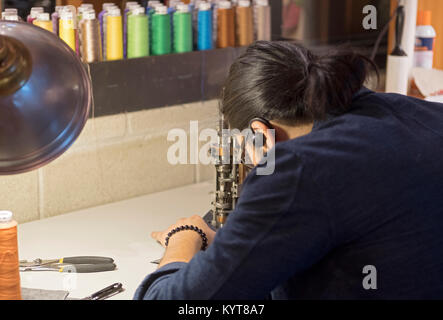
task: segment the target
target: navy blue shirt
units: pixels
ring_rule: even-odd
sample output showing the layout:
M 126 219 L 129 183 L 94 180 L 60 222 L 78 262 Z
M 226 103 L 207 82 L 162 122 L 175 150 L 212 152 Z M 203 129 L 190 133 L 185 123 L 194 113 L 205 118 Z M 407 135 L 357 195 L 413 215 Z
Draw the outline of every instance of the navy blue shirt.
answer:
M 354 96 L 351 111 L 316 124 L 309 135 L 276 144 L 275 172 L 267 176 L 256 175 L 254 170 L 247 176 L 238 205 L 225 226 L 218 232 L 212 245 L 205 252 L 200 252 L 188 263 L 172 263 L 164 266 L 146 277 L 135 294 L 135 299 L 281 299 L 408 299 L 443 298 L 443 105 L 394 94 L 382 94 L 363 89 Z M 376 275 L 376 289 L 365 289 L 364 280 L 368 274 Z M 369 274 L 363 273 L 365 266 L 374 266 Z

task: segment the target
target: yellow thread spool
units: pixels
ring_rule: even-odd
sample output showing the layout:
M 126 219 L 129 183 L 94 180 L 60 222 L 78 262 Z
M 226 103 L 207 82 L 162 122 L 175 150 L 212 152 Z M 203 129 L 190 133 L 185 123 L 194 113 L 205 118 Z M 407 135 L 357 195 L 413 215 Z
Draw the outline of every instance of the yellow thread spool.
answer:
M 77 50 L 76 49 L 76 44 L 75 27 L 73 13 L 68 11 L 62 11 L 59 23 L 59 34 L 60 38 L 66 42 L 73 51 Z
M 33 24 L 46 30 L 50 32 L 53 32 L 53 25 L 51 20 L 50 22 L 50 18 L 49 13 L 40 13 L 37 17 L 37 19 L 33 21 Z
M 116 60 L 123 59 L 123 29 L 121 12 L 119 8 L 114 7 L 109 9 L 107 18 L 106 42 L 106 60 Z

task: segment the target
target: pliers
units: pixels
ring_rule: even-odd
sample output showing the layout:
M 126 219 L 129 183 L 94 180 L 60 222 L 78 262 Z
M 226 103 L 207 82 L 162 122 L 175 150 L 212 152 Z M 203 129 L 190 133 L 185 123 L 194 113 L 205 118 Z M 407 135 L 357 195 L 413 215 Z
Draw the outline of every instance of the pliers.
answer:
M 25 260 L 20 260 L 20 271 L 54 271 L 70 273 L 91 273 L 96 272 L 111 271 L 116 269 L 113 258 L 90 256 L 79 256 L 77 257 L 68 257 L 64 258 L 47 260 L 37 259 L 29 262 Z

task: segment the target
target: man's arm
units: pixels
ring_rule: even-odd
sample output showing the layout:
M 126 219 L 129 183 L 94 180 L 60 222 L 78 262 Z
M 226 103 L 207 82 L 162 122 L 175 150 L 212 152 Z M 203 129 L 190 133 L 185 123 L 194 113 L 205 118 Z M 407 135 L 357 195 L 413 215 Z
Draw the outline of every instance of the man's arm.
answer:
M 199 252 L 203 243 L 202 238 L 196 231 L 190 230 L 184 230 L 176 233 L 169 238 L 169 243 L 167 247 L 165 245 L 165 240 L 169 232 L 175 228 L 187 225 L 191 226 L 192 225 L 198 227 L 205 233 L 208 242 L 208 246 L 212 243 L 215 235 L 215 233 L 200 216 L 196 215 L 191 217 L 179 219 L 174 225 L 170 226 L 167 230 L 160 232 L 154 232 L 150 235 L 159 243 L 166 248 L 164 256 L 159 264 L 159 268 L 169 263 L 176 262 L 189 262 L 195 254 Z
M 200 251 L 187 263 L 170 262 L 179 259 L 179 255 L 186 255 L 181 261 L 186 260 L 193 254 L 198 246 L 181 253 L 179 248 L 168 253 L 161 268 L 147 278 L 137 292 L 136 298 L 143 299 L 263 299 L 277 286 L 295 274 L 311 266 L 325 255 L 330 249 L 331 242 L 330 222 L 327 215 L 319 208 L 319 200 L 310 198 L 319 194 L 303 175 L 303 162 L 290 152 L 277 150 L 276 163 L 274 174 L 267 176 L 255 176 L 255 169 L 248 177 L 244 185 L 243 192 L 237 207 L 230 216 L 225 226 L 217 232 L 213 244 L 204 252 Z

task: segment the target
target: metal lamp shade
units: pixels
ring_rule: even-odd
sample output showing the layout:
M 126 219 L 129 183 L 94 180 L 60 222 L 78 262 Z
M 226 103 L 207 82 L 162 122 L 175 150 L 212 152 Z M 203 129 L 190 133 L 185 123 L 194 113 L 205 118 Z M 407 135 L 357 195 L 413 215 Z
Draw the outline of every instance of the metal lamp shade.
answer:
M 55 35 L 45 30 L 27 23 L 11 21 L 0 21 L 0 175 L 21 173 L 41 167 L 58 157 L 68 149 L 80 134 L 88 118 L 92 97 L 90 80 L 85 67 L 75 53 L 61 40 Z

